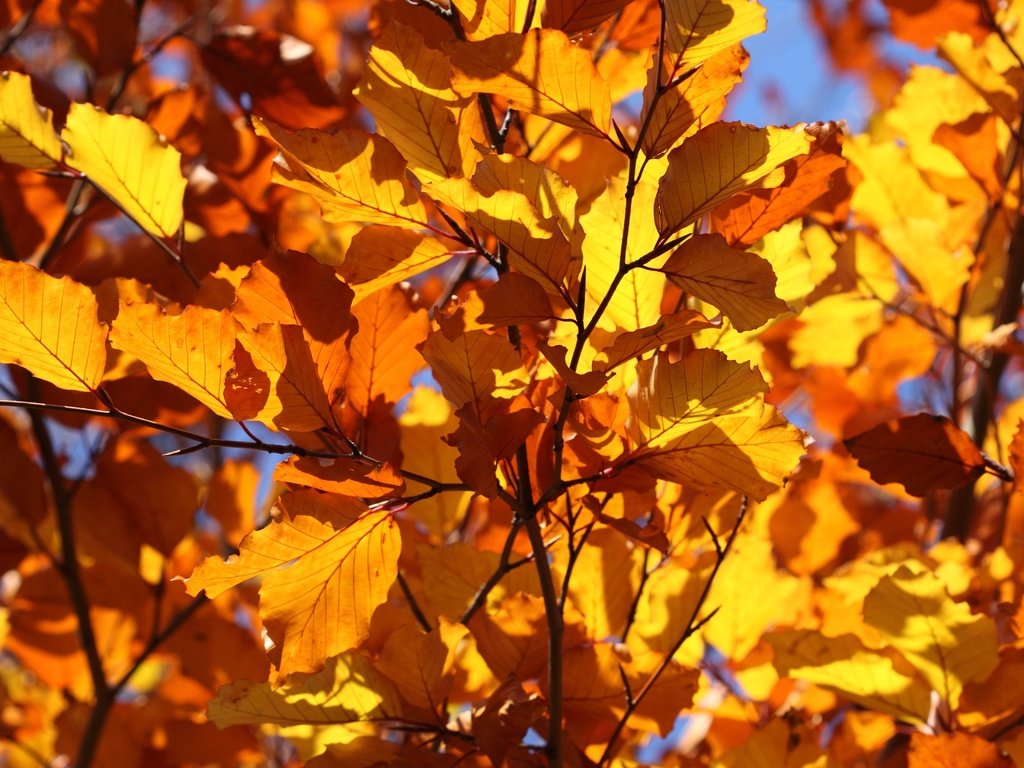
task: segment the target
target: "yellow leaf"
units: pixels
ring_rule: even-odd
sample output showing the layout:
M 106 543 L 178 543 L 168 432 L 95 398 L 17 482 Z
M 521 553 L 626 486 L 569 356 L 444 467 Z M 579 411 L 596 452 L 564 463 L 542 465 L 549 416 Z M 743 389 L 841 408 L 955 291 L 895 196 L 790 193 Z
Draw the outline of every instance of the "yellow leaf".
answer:
M 635 450 L 626 461 L 637 464 L 662 478 L 702 488 L 729 488 L 762 500 L 783 482 L 804 452 L 801 435 L 773 408 L 764 404 L 765 383 L 757 372 L 712 350 L 697 350 L 675 364 L 659 358 L 638 363 L 638 388 L 633 398 Z
M 457 449 L 442 441 L 443 437 L 454 432 L 459 427 L 451 406 L 440 393 L 431 388 L 417 387 L 413 391 L 399 419 L 401 430 L 402 469 L 442 482 L 456 483 L 460 482 L 455 466 L 458 455 Z M 443 537 L 449 535 L 458 524 L 460 511 L 464 509 L 471 492 L 438 494 L 416 503 L 407 513 L 426 526 L 429 531 Z
M 466 543 L 459 542 L 442 548 L 420 547 L 415 551 L 422 570 L 424 591 L 430 610 L 428 615 L 443 615 L 454 621 L 459 619 L 468 607 L 480 588 L 497 570 L 500 558 L 497 552 L 480 550 Z M 521 592 L 540 595 L 540 587 L 535 569 L 517 568 L 505 574 L 487 597 L 485 608 L 491 611 L 508 596 Z
M 621 245 L 625 220 L 625 180 L 620 177 L 609 181 L 604 193 L 591 203 L 588 211 L 579 218 L 577 237 L 583 237 L 578 249 L 582 251 L 587 277 L 587 308 L 593 313 L 611 289 L 613 280 L 620 268 Z M 654 325 L 661 318 L 661 300 L 666 280 L 660 272 L 644 269 L 632 269 L 620 280 L 599 324 L 609 330 L 634 330 Z M 626 253 L 626 262 L 633 262 L 648 254 L 658 242 L 658 234 L 653 217 L 657 189 L 652 185 L 641 183 L 635 187 Z
M 146 231 L 158 237 L 174 237 L 181 226 L 183 218 L 183 200 L 186 182 L 180 168 L 181 154 L 174 148 L 167 145 L 150 125 L 136 118 L 124 115 L 111 115 L 90 104 L 72 103 L 62 137 L 70 151 L 66 159 L 66 164 L 84 174 Z
M 525 34 L 503 34 L 477 42 L 458 42 L 447 47 L 454 69 L 452 82 L 456 91 L 468 95 L 480 92 L 502 94 L 514 108 L 539 115 L 586 133 L 607 136 L 611 122 L 611 98 L 608 85 L 601 77 L 593 64 L 591 51 L 572 44 L 562 31 L 550 29 L 535 29 Z
M 51 169 L 61 160 L 63 152 L 60 142 L 53 128 L 51 111 L 40 108 L 34 100 L 31 88 L 31 79 L 25 74 L 4 71 L 0 76 L 0 157 L 3 161 L 35 169 Z
M 577 573 L 587 574 L 587 578 L 575 578 L 570 581 L 569 594 L 573 604 L 583 615 L 590 639 L 598 641 L 613 636 L 621 636 L 640 581 L 644 558 L 640 547 L 635 546 L 624 536 L 611 528 L 595 529 L 588 538 L 588 545 L 580 550 L 576 563 Z M 556 562 L 555 567 L 564 574 L 565 564 Z
M 708 606 L 722 606 L 715 615 L 702 629 L 703 638 L 730 659 L 741 660 L 754 649 L 768 630 L 797 624 L 810 600 L 811 580 L 798 578 L 777 569 L 771 541 L 767 537 L 748 530 L 737 537 L 733 548 L 714 581 L 708 600 Z
M 379 226 L 368 226 L 361 229 L 353 238 L 338 269 L 339 273 L 355 292 L 355 301 L 359 302 L 377 291 L 396 284 L 422 273 L 448 260 L 452 255 L 451 251 L 459 247 L 454 241 L 395 227 Z
M 414 706 L 426 708 L 437 713 L 441 711 L 452 685 L 456 651 L 457 647 L 467 633 L 467 629 L 460 624 L 454 624 L 441 617 L 437 627 L 427 634 L 407 625 L 400 628 L 389 636 L 385 642 L 376 665 L 378 670 L 389 677 L 394 682 L 405 699 Z
M 402 491 L 404 481 L 391 464 L 376 465 L 347 458 L 327 459 L 293 456 L 289 461 L 278 464 L 274 470 L 274 480 L 321 490 L 331 494 L 363 498 L 382 498 Z
M 243 330 L 238 337 L 241 344 L 249 353 L 256 368 L 267 374 L 269 379 L 268 399 L 258 413 L 248 417 L 283 430 L 313 431 L 334 425 L 330 404 L 308 343 L 300 326 L 265 323 L 252 330 Z
M 889 714 L 914 723 L 925 723 L 931 709 L 931 698 L 928 689 L 921 682 L 896 671 L 892 659 L 880 653 L 869 651 L 855 635 L 846 634 L 835 637 L 826 637 L 816 630 L 797 630 L 769 634 L 766 639 L 774 649 L 774 663 L 781 675 L 807 681 L 836 692 L 869 709 Z
M 915 573 L 904 566 L 892 574 L 882 578 L 864 600 L 864 620 L 881 634 L 888 646 L 896 649 L 917 668 L 953 711 L 957 709 L 964 683 L 985 679 L 998 665 L 996 630 L 994 622 L 986 616 L 973 614 L 968 604 L 953 602 L 940 579 L 928 571 Z
M 503 34 L 523 31 L 529 4 L 527 0 L 462 0 L 457 8 L 467 40 L 481 40 Z
M 548 293 L 558 296 L 564 281 L 575 274 L 573 255 L 568 242 L 559 228 L 557 221 L 541 215 L 527 196 L 515 190 L 499 189 L 490 194 L 485 194 L 469 179 L 447 179 L 424 187 L 424 192 L 438 202 L 460 211 L 476 226 L 491 233 L 511 249 L 510 262 L 518 270 L 540 283 Z
M 473 175 L 473 185 L 485 195 L 492 195 L 501 190 L 510 190 L 525 195 L 540 216 L 546 220 L 555 220 L 564 236 L 570 237 L 575 227 L 578 195 L 574 187 L 546 166 L 516 155 L 489 153 L 480 160 Z
M 757 186 L 771 188 L 777 186 L 784 180 L 781 167 L 788 161 L 808 151 L 811 144 L 807 135 L 801 128 L 758 128 L 740 123 L 714 123 L 700 131 L 669 154 L 667 171 L 661 180 L 658 192 L 656 213 L 659 231 L 666 238 L 697 219 L 737 192 Z
M 930 187 L 920 170 L 911 163 L 908 150 L 895 142 L 873 143 L 868 136 L 858 135 L 843 142 L 843 154 L 864 177 L 855 187 L 851 203 L 857 217 L 880 229 L 895 220 L 910 218 L 930 219 L 941 226 L 949 220 L 949 203 L 944 196 Z
M 161 307 L 151 304 L 126 303 L 121 301 L 118 315 L 112 323 L 110 335 L 111 343 L 115 348 L 133 355 L 142 361 L 153 378 L 175 385 L 220 416 L 234 419 L 224 384 L 232 367 L 236 338 L 234 317 L 227 311 L 216 311 L 190 305 L 178 316 L 167 315 Z
M 739 331 L 754 330 L 788 310 L 788 306 L 775 293 L 776 276 L 769 262 L 755 254 L 731 248 L 720 234 L 696 235 L 681 245 L 660 268 L 675 283 L 686 292 L 719 308 L 732 322 L 732 326 Z
M 803 368 L 810 365 L 850 367 L 857 363 L 860 345 L 867 338 L 880 330 L 883 324 L 883 305 L 874 299 L 866 298 L 856 293 L 842 293 L 828 296 L 805 309 L 799 316 L 801 326 L 790 338 L 789 346 L 793 354 L 792 364 L 794 368 Z
M 452 89 L 449 61 L 440 51 L 428 47 L 417 28 L 393 22 L 374 41 L 356 95 L 372 114 L 379 132 L 390 140 L 408 161 L 410 169 L 426 182 L 470 174 L 479 154 L 473 145 L 473 139 L 484 144 L 485 136 L 479 119 L 473 120 L 479 109 L 473 96 L 459 96 Z
M 428 226 L 425 207 L 407 176 L 406 162 L 392 144 L 384 137 L 353 130 L 342 130 L 336 133 L 305 129 L 297 133 L 292 133 L 266 120 L 252 118 L 256 134 L 273 139 L 283 150 L 284 164 L 275 166 L 273 172 L 274 182 L 311 194 L 320 205 L 325 220 L 332 222 L 358 221 L 417 229 Z
M 918 218 L 910 218 L 891 222 L 880 230 L 881 241 L 891 252 L 921 288 L 931 305 L 952 315 L 956 314 L 962 288 L 969 279 L 974 256 L 967 244 L 957 247 L 951 242 L 944 227 L 936 221 Z
M 323 670 L 315 674 L 290 676 L 283 685 L 275 687 L 270 684 L 239 680 L 222 687 L 207 707 L 207 717 L 221 729 L 236 725 L 270 723 L 280 725 L 349 723 L 363 720 L 397 718 L 401 715 L 401 701 L 391 682 L 376 670 L 366 657 L 357 653 L 344 653 L 328 659 Z
M 719 118 L 725 107 L 725 97 L 741 79 L 742 72 L 749 62 L 749 57 L 741 47 L 737 46 L 720 52 L 705 62 L 695 73 L 677 85 L 662 92 L 650 115 L 648 127 L 643 136 L 642 147 L 648 157 L 659 157 L 674 147 L 678 142 Z M 650 80 L 644 94 L 645 99 L 643 111 L 645 115 L 651 110 L 651 100 L 659 84 L 654 80 L 658 72 L 658 67 L 652 67 L 649 73 Z
M 673 342 L 685 338 L 711 326 L 711 324 L 703 314 L 689 310 L 682 310 L 671 315 L 662 316 L 653 326 L 620 333 L 615 337 L 612 343 L 601 351 L 595 369 L 603 371 L 609 371 L 628 361 Z
M 20 365 L 42 379 L 64 389 L 93 392 L 101 379 L 105 368 L 107 329 L 98 321 L 98 304 L 92 290 L 66 277 L 55 278 L 29 265 L 0 260 L 0 362 Z
M 752 0 L 666 0 L 664 8 L 665 18 L 665 82 L 669 82 L 718 53 L 735 45 L 750 36 L 764 31 L 766 27 L 765 9 Z
M 322 668 L 325 658 L 356 647 L 368 637 L 373 610 L 386 601 L 388 592 L 397 575 L 397 561 L 401 546 L 399 530 L 389 511 L 367 512 L 351 523 L 335 516 L 322 521 L 322 515 L 290 514 L 286 510 L 269 526 L 244 537 L 238 555 L 225 561 L 217 557 L 206 558 L 187 581 L 188 594 L 195 595 L 204 590 L 211 599 L 247 579 L 261 576 L 260 613 L 269 633 L 280 648 L 280 668 L 287 672 L 311 672 Z

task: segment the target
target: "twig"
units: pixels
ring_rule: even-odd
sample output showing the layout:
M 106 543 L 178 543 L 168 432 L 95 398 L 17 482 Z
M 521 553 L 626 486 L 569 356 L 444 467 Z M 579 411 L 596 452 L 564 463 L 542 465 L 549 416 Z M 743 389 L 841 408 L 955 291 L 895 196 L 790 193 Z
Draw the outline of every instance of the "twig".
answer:
M 479 589 L 460 619 L 460 624 L 467 625 L 474 615 L 485 603 L 490 593 L 511 569 L 510 559 L 516 537 L 522 524 L 518 518 L 513 521 L 501 553 L 498 565 L 495 570 Z
M 615 754 L 619 737 L 633 714 L 660 677 L 673 661 L 673 657 L 687 640 L 713 618 L 719 609 L 715 608 L 702 619 L 697 618 L 703 609 L 719 571 L 733 545 L 747 512 L 749 501 L 748 496 L 743 498 L 736 521 L 724 545 L 721 542 L 719 537 L 705 520 L 705 525 L 711 536 L 716 553 L 716 561 L 696 603 L 684 630 L 666 653 L 663 659 L 647 679 L 639 691 L 631 697 L 631 702 L 616 725 L 601 757 L 597 762 L 598 766 L 608 765 Z
M 429 633 L 433 628 L 418 603 L 401 571 L 397 573 L 397 581 L 410 609 L 417 621 L 424 630 Z

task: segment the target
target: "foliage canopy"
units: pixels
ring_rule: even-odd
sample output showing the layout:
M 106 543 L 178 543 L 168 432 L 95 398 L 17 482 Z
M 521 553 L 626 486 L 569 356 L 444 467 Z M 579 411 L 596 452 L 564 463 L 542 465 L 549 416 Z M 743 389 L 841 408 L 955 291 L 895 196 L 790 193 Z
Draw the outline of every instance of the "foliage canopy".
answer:
M 754 0 L 419 0 L 182 3 L 153 0 L 8 0 L 0 4 L 0 405 L 0 754 L 5 765 L 148 766 L 675 766 L 1024 766 L 1024 412 L 1018 331 L 1024 268 L 1024 2 L 887 0 L 883 25 L 862 2 L 806 4 L 835 69 L 860 77 L 878 106 L 862 133 L 836 122 L 760 127 L 722 119 L 749 62 L 742 42 L 764 31 L 771 15 Z M 933 62 L 900 73 L 882 53 L 885 35 L 918 46 Z

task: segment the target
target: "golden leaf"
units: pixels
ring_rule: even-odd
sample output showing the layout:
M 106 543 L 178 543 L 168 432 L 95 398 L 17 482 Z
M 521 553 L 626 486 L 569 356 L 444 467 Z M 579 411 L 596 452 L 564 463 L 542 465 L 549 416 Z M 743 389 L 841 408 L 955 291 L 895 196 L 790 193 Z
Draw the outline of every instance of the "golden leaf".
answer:
M 536 29 L 524 34 L 502 34 L 477 42 L 458 42 L 447 47 L 454 67 L 452 83 L 456 91 L 468 95 L 480 92 L 502 94 L 514 108 L 539 115 L 581 131 L 601 136 L 607 136 L 611 123 L 611 99 L 608 85 L 596 71 L 590 51 L 573 45 L 562 31 L 550 29 Z
M 0 76 L 0 157 L 3 161 L 35 169 L 51 169 L 62 159 L 63 149 L 53 128 L 51 111 L 40 108 L 33 99 L 30 77 L 21 73 L 4 71 Z
M 343 653 L 330 658 L 322 671 L 311 675 L 292 675 L 281 686 L 240 680 L 222 687 L 207 708 L 207 715 L 220 729 L 235 725 L 270 723 L 282 725 L 351 723 L 359 721 L 398 718 L 401 713 L 401 701 L 393 685 L 373 667 L 369 659 L 359 653 Z
M 66 277 L 55 278 L 29 265 L 0 260 L 0 362 L 20 365 L 42 379 L 64 389 L 93 392 L 101 380 L 106 362 L 106 346 L 107 330 L 98 320 L 98 304 L 92 290 Z
M 760 500 L 782 484 L 804 452 L 801 435 L 775 409 L 763 403 L 764 381 L 757 372 L 712 350 L 697 350 L 675 364 L 660 358 L 638 363 L 638 385 L 634 400 L 634 437 L 636 448 L 626 461 L 640 466 L 665 479 L 702 487 L 731 488 Z
M 757 186 L 771 188 L 783 182 L 781 166 L 789 160 L 807 152 L 810 145 L 809 138 L 801 128 L 759 128 L 739 123 L 714 123 L 700 131 L 668 155 L 668 170 L 661 180 L 658 192 L 656 213 L 659 231 L 666 238 L 710 211 L 737 192 Z
M 136 118 L 124 115 L 111 115 L 93 105 L 72 103 L 65 127 L 61 136 L 70 151 L 65 163 L 83 174 L 96 185 L 146 231 L 158 237 L 172 237 L 176 235 L 183 222 L 183 200 L 186 182 L 181 170 L 181 154 L 174 148 L 167 145 L 150 125 Z
M 735 330 L 744 331 L 756 329 L 790 309 L 775 293 L 776 276 L 769 262 L 755 254 L 731 248 L 719 234 L 696 235 L 682 244 L 660 268 L 670 279 L 686 292 L 719 308 L 731 321 Z
M 273 139 L 283 150 L 284 164 L 274 166 L 273 179 L 278 183 L 312 195 L 320 205 L 325 220 L 332 222 L 358 221 L 417 229 L 427 226 L 427 214 L 423 204 L 407 176 L 405 160 L 386 138 L 353 130 L 344 130 L 334 133 L 307 129 L 292 133 L 266 120 L 252 118 L 257 135 Z
M 153 378 L 175 385 L 220 416 L 231 419 L 235 417 L 228 404 L 225 383 L 232 368 L 236 340 L 234 319 L 228 311 L 216 311 L 190 305 L 178 316 L 167 315 L 161 307 L 151 304 L 126 303 L 121 300 L 119 312 L 111 326 L 110 339 L 115 348 L 133 355 L 142 361 Z
M 272 524 L 243 538 L 238 555 L 226 561 L 215 556 L 202 561 L 187 581 L 188 592 L 193 596 L 204 590 L 211 599 L 250 578 L 261 577 L 260 612 L 268 631 L 280 648 L 280 668 L 289 672 L 311 672 L 322 668 L 325 658 L 356 647 L 367 638 L 373 611 L 384 602 L 397 574 L 397 559 L 402 545 L 399 531 L 389 511 L 368 512 L 344 527 L 335 527 L 346 522 L 336 518 L 325 521 L 307 514 L 290 515 L 285 509 Z
M 915 573 L 903 566 L 890 575 L 883 577 L 864 600 L 864 621 L 877 630 L 888 646 L 897 650 L 916 667 L 952 710 L 956 711 L 964 683 L 985 679 L 998 665 L 996 630 L 994 622 L 986 616 L 973 614 L 968 604 L 953 602 L 940 578 L 927 571 Z
M 426 182 L 435 181 L 451 176 L 462 176 L 470 174 L 480 154 L 473 145 L 474 139 L 483 144 L 485 136 L 478 114 L 478 106 L 472 96 L 458 95 L 452 90 L 450 65 L 443 53 L 427 46 L 417 28 L 395 22 L 384 29 L 371 48 L 362 79 L 355 94 L 372 114 L 380 134 L 388 138 L 408 161 L 410 169 Z

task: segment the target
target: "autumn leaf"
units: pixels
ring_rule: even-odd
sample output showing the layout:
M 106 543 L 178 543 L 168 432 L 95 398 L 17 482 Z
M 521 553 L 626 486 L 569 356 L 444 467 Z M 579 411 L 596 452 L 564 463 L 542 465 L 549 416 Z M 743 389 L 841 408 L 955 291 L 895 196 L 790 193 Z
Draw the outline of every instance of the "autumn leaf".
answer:
M 186 183 L 181 171 L 181 154 L 158 136 L 152 127 L 134 117 L 108 114 L 100 108 L 85 104 L 73 103 L 61 137 L 70 150 L 66 162 L 94 183 L 137 223 L 148 232 L 158 237 L 173 238 L 183 224 L 183 199 Z
M 898 671 L 891 657 L 868 650 L 856 636 L 823 637 L 818 631 L 804 630 L 769 634 L 766 639 L 774 649 L 774 664 L 782 674 L 834 690 L 872 710 L 884 712 L 912 722 L 926 722 L 931 706 L 928 690 L 914 679 Z
M 117 316 L 111 326 L 111 344 L 117 349 L 131 354 L 143 362 L 153 378 L 173 384 L 219 415 L 233 418 L 225 383 L 232 368 L 236 340 L 235 321 L 229 312 L 208 310 L 198 306 L 187 307 L 181 315 L 168 315 L 160 307 L 150 304 L 127 304 L 122 302 Z
M 592 62 L 590 52 L 571 43 L 563 32 L 551 29 L 536 29 L 524 34 L 497 35 L 478 42 L 452 44 L 447 49 L 454 66 L 452 82 L 456 91 L 465 94 L 481 92 L 503 94 L 515 108 L 542 116 L 581 131 L 601 136 L 609 134 L 611 119 L 611 99 L 607 84 L 598 73 Z
M 42 110 L 33 99 L 30 77 L 21 73 L 4 71 L 0 77 L 0 156 L 5 162 L 17 164 L 28 168 L 45 169 L 53 168 L 61 159 L 63 151 L 52 124 L 52 116 L 49 110 Z
M 98 321 L 98 303 L 91 290 L 67 277 L 52 277 L 26 264 L 0 261 L 0 361 L 20 365 L 42 379 L 64 389 L 93 392 L 99 384 L 105 368 L 107 329 Z
M 871 473 L 873 479 L 880 483 L 899 482 L 913 495 L 924 496 L 936 489 L 953 489 L 974 481 L 984 473 L 986 465 L 984 458 L 969 436 L 947 418 L 928 414 L 918 414 L 888 422 L 846 441 L 847 447 L 860 464 Z
M 451 176 L 470 175 L 479 154 L 473 142 L 484 142 L 484 132 L 475 103 L 470 96 L 456 94 L 453 89 L 449 62 L 441 52 L 427 46 L 422 35 L 415 27 L 394 23 L 386 28 L 375 41 L 356 94 L 374 116 L 380 133 L 389 139 L 409 162 L 410 169 L 425 181 L 435 181 Z
M 306 129 L 292 133 L 266 120 L 253 119 L 257 134 L 273 139 L 282 149 L 284 162 L 274 168 L 275 181 L 311 195 L 320 203 L 325 220 L 342 222 L 352 220 L 418 229 L 427 225 L 426 209 L 406 175 L 406 162 L 392 144 L 382 137 L 352 130 L 330 133 Z
M 222 688 L 207 707 L 207 716 L 220 728 L 243 724 L 273 723 L 278 725 L 319 724 L 336 724 L 395 718 L 401 714 L 401 702 L 392 684 L 361 654 L 353 652 L 336 655 L 327 660 L 323 671 L 310 675 L 293 675 L 280 687 L 243 680 L 234 682 Z
M 784 179 L 781 169 L 784 163 L 808 151 L 809 141 L 802 129 L 770 128 L 760 129 L 739 123 L 713 123 L 700 131 L 668 156 L 668 168 L 659 185 L 657 200 L 657 227 L 663 237 L 668 237 L 712 210 L 734 194 L 756 186 L 770 188 L 778 186 Z M 713 163 L 704 158 L 715 158 Z
M 770 264 L 755 254 L 730 248 L 720 235 L 695 235 L 680 246 L 660 268 L 680 288 L 721 309 L 737 330 L 743 331 L 755 329 L 788 310 L 788 306 L 775 295 L 776 276 Z
M 701 349 L 674 364 L 662 359 L 640 362 L 638 366 L 638 386 L 633 407 L 635 415 L 634 436 L 636 447 L 627 460 L 661 477 L 704 487 L 725 487 L 760 498 L 781 485 L 804 451 L 800 434 L 769 406 L 764 405 L 761 396 L 765 386 L 759 374 L 748 367 L 729 361 L 723 354 Z
M 891 575 L 883 577 L 864 600 L 864 618 L 867 623 L 879 631 L 888 645 L 897 650 L 912 663 L 951 708 L 956 708 L 965 682 L 984 680 L 997 666 L 995 626 L 989 617 L 973 614 L 966 604 L 954 602 L 949 596 L 942 582 L 929 572 L 913 573 L 904 566 Z
M 368 512 L 354 520 L 327 517 L 326 521 L 307 514 L 290 515 L 286 511 L 268 527 L 247 536 L 241 543 L 238 556 L 226 561 L 214 556 L 201 563 L 187 581 L 189 595 L 204 592 L 211 598 L 253 577 L 261 577 L 261 615 L 271 635 L 280 646 L 280 667 L 291 672 L 312 672 L 321 668 L 326 658 L 356 647 L 367 637 L 372 613 L 385 599 L 397 572 L 397 559 L 402 543 L 390 511 Z

